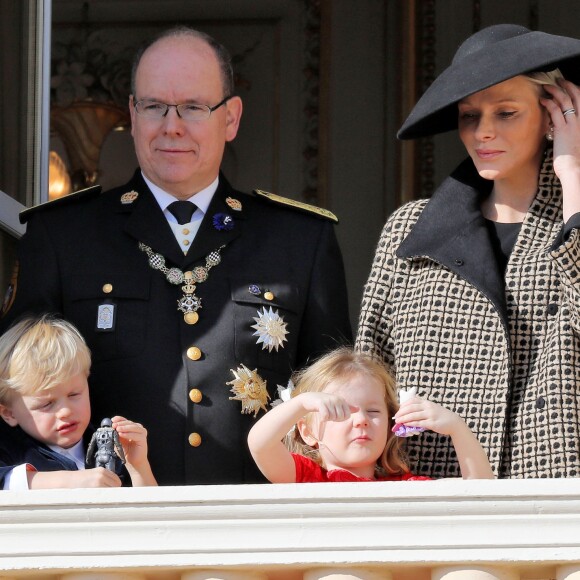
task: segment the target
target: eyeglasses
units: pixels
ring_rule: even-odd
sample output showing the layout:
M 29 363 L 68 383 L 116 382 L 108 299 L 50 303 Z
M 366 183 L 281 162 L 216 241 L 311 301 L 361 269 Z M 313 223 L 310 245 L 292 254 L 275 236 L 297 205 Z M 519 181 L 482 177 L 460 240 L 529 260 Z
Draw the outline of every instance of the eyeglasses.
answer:
M 189 121 L 193 121 L 206 120 L 210 118 L 211 113 L 226 103 L 233 95 L 226 97 L 213 107 L 206 105 L 194 103 L 172 104 L 168 104 L 148 99 L 139 100 L 134 103 L 135 110 L 138 114 L 151 119 L 160 119 L 166 116 L 171 107 L 175 107 L 178 116 L 183 119 Z

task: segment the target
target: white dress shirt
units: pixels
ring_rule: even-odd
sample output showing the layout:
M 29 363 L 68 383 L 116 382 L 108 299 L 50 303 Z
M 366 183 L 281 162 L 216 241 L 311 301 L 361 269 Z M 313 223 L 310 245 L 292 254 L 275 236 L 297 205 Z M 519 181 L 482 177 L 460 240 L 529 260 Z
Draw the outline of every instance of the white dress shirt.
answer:
M 143 175 L 145 181 L 163 212 L 184 254 L 186 254 L 198 231 L 204 216 L 207 212 L 209 205 L 218 186 L 219 180 L 219 176 L 207 187 L 196 193 L 187 200 L 195 204 L 197 208 L 193 214 L 190 223 L 179 225 L 175 216 L 166 208 L 177 199 L 154 184 Z

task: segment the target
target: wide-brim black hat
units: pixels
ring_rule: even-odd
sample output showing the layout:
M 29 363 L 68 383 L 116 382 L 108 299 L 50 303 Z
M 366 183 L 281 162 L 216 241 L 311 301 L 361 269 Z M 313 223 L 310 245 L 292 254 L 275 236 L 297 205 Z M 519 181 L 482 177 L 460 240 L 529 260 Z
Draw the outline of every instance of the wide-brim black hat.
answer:
M 531 30 L 519 25 L 500 24 L 487 27 L 472 35 L 460 45 L 450 66 L 439 75 L 418 101 L 397 134 L 398 139 L 412 139 L 449 131 L 457 128 L 457 103 L 465 97 L 521 74 L 537 71 L 547 71 L 559 68 L 566 79 L 578 84 L 580 80 L 580 40 Z

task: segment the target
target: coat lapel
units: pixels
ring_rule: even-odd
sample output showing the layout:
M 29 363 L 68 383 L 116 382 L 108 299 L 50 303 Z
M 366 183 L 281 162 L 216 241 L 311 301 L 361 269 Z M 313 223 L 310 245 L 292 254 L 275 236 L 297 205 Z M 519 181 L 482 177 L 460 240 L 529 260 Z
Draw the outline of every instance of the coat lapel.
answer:
M 397 250 L 397 257 L 408 259 L 426 257 L 438 262 L 469 282 L 484 294 L 494 305 L 505 321 L 507 321 L 503 276 L 497 264 L 486 224 L 480 209 L 481 201 L 491 190 L 492 182 L 482 179 L 477 173 L 471 159 L 467 159 L 443 182 L 427 205 L 410 233 Z

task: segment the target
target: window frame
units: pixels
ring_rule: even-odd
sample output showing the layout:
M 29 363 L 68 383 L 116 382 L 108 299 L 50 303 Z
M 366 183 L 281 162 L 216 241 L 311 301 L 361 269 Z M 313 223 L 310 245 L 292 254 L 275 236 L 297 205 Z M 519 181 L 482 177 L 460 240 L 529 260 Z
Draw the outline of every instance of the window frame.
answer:
M 34 120 L 28 136 L 23 134 L 22 139 L 31 138 L 32 170 L 32 189 L 30 197 L 32 206 L 48 200 L 48 176 L 50 125 L 50 67 L 52 8 L 52 0 L 28 0 L 29 21 L 28 25 L 29 35 L 28 41 L 31 48 L 28 64 L 28 85 L 30 89 L 28 96 L 28 105 L 29 117 Z M 5 192 L 0 190 L 0 227 L 10 235 L 18 239 L 25 233 L 25 226 L 19 222 L 18 214 L 27 207 Z

